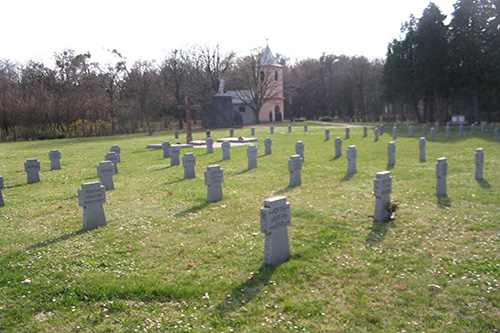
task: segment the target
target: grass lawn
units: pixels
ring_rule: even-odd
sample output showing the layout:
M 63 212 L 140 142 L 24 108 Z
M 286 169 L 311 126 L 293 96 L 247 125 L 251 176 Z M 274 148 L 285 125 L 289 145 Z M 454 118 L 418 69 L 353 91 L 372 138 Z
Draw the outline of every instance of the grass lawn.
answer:
M 154 136 L 138 135 L 8 143 L 0 143 L 0 173 L 5 179 L 4 206 L 0 208 L 0 331 L 76 331 L 193 331 L 242 332 L 299 330 L 328 331 L 440 332 L 445 331 L 490 332 L 500 328 L 500 142 L 494 142 L 492 132 L 471 134 L 468 127 L 462 139 L 454 127 L 448 140 L 442 125 L 435 142 L 430 142 L 430 126 L 427 135 L 427 161 L 419 162 L 419 143 L 422 127 L 415 127 L 415 137 L 410 138 L 404 126 L 399 127 L 395 167 L 387 167 L 387 145 L 392 139 L 392 125 L 387 125 L 378 142 L 374 142 L 372 128 L 364 139 L 362 128 L 351 128 L 348 140 L 342 127 L 331 127 L 331 140 L 324 141 L 325 125 L 311 124 L 306 133 L 299 122 L 289 134 L 286 125 L 275 124 L 274 134 L 269 134 L 269 126 L 257 127 L 258 168 L 247 171 L 246 146 L 231 147 L 231 160 L 223 161 L 221 149 L 207 155 L 204 148 L 181 149 L 196 154 L 196 179 L 183 180 L 183 166 L 170 167 L 169 159 L 162 159 L 162 150 L 146 149 L 146 145 L 173 139 L 173 132 L 157 132 Z M 83 209 L 78 206 L 77 189 L 85 182 L 97 181 L 96 166 L 115 143 L 122 149 L 119 173 L 114 176 L 115 191 L 107 191 L 105 209 L 108 226 L 82 232 Z M 274 267 L 263 267 L 264 235 L 260 233 L 260 210 L 265 199 L 285 195 L 292 206 L 292 225 L 288 228 L 291 254 L 290 261 Z M 373 180 L 377 172 L 390 170 L 393 178 L 392 201 L 398 205 L 394 222 L 374 223 Z M 223 201 L 207 204 L 203 173 L 207 165 L 220 164 L 224 170 Z M 288 162 L 298 140 L 306 144 L 301 186 L 289 188 Z M 438 157 L 448 157 L 448 197 L 435 197 L 435 165 Z M 41 182 L 27 185 L 24 163 L 27 158 L 38 158 L 42 164 Z M 474 181 L 474 153 L 479 146 L 485 150 L 484 181 Z M 357 173 L 348 177 L 346 151 L 349 144 L 358 146 Z M 60 149 L 62 170 L 50 171 L 49 150 Z M 343 157 L 334 159 L 334 138 L 343 137 Z M 264 137 L 273 139 L 272 155 L 264 156 Z M 228 137 L 228 130 L 213 130 L 214 138 Z M 235 136 L 249 136 L 250 128 L 235 129 Z M 193 139 L 204 139 L 204 131 L 198 131 Z

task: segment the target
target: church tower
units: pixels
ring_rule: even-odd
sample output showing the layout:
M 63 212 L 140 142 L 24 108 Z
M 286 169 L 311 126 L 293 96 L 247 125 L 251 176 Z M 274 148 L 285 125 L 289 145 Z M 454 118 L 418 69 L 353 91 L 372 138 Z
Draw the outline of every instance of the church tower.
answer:
M 263 93 L 263 104 L 259 113 L 259 121 L 278 121 L 283 120 L 284 116 L 283 75 L 283 66 L 278 63 L 277 60 L 272 53 L 268 45 L 267 45 L 259 62 L 259 65 L 257 69 L 259 72 L 259 82 L 261 89 L 260 89 Z

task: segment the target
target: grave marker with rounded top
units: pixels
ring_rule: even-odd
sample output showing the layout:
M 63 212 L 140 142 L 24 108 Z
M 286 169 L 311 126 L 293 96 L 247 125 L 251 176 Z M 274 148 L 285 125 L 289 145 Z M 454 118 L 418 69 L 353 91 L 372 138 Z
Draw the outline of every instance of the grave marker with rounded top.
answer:
M 297 154 L 301 156 L 301 157 L 304 162 L 304 154 L 305 146 L 303 142 L 302 141 L 298 141 L 295 146 L 295 150 Z
M 390 142 L 389 141 L 387 150 L 388 152 L 388 165 L 390 166 L 394 166 L 396 163 L 396 145 L 394 142 Z
M 265 151 L 264 155 L 268 155 L 272 154 L 272 139 L 270 138 L 265 138 L 264 142 L 265 150 Z
M 463 127 L 462 123 L 459 127 L 459 136 L 462 137 L 463 137 Z
M 379 130 L 380 129 L 376 128 L 374 130 L 374 142 L 377 142 L 379 139 Z
M 290 203 L 286 201 L 286 197 L 277 197 L 264 200 L 264 207 L 260 209 L 261 221 L 261 232 L 265 234 L 264 257 L 264 265 L 276 265 L 287 261 L 290 257 L 290 252 L 287 228 L 291 223 L 291 207 Z
M 475 135 L 475 124 L 471 124 L 471 135 Z
M 88 183 L 81 184 L 81 189 L 78 189 L 79 206 L 84 207 L 83 218 L 83 229 L 86 230 L 101 226 L 106 226 L 106 222 L 103 205 L 106 201 L 106 191 L 103 185 L 99 182 L 92 182 Z
M 431 128 L 431 141 L 434 142 L 435 140 L 436 131 L 435 128 Z
M 118 155 L 114 152 L 109 152 L 107 153 L 106 154 L 104 160 L 111 161 L 114 165 L 115 170 L 115 174 L 119 173 L 118 172 L 117 162 L 118 160 Z
M 247 169 L 250 170 L 256 168 L 257 168 L 257 160 L 258 148 L 254 145 L 250 145 L 247 149 L 247 156 L 248 160 Z
M 104 186 L 106 190 L 114 190 L 114 185 L 113 176 L 115 173 L 115 168 L 113 162 L 109 161 L 101 161 L 103 162 L 99 162 L 99 164 L 97 167 L 97 174 L 100 179 L 100 183 Z
M 36 158 L 34 159 L 29 159 L 25 162 L 24 166 L 27 173 L 27 184 L 36 183 L 40 181 L 40 177 L 39 172 L 41 168 L 40 163 Z
M 304 126 L 304 131 L 307 132 L 308 130 L 308 126 L 306 123 Z
M 436 167 L 436 176 L 437 180 L 436 187 L 436 196 L 446 196 L 447 194 L 447 179 L 448 168 L 447 159 L 443 157 L 437 160 Z
M 426 161 L 426 139 L 425 137 L 421 137 L 419 140 L 419 145 L 420 151 L 419 160 L 422 161 Z
M 292 132 L 292 126 L 290 125 L 288 125 L 288 131 L 289 133 Z
M 213 154 L 213 139 L 210 137 L 209 136 L 206 140 L 206 154 Z
M 350 128 L 346 128 L 345 131 L 345 139 L 349 139 L 350 137 Z
M 110 149 L 111 152 L 115 152 L 116 153 L 118 158 L 117 157 L 117 162 L 120 163 L 121 163 L 121 149 L 119 145 L 112 145 Z
M 484 156 L 484 152 L 483 148 L 477 148 L 475 154 L 475 180 L 483 180 L 483 172 Z
M 170 151 L 170 166 L 176 166 L 180 165 L 180 148 L 177 146 L 171 146 Z
M 413 137 L 413 125 L 409 125 L 408 129 L 409 133 L 409 137 Z
M 367 136 L 367 130 L 368 130 L 367 126 L 364 126 L 363 129 L 363 137 L 366 138 Z
M 223 173 L 223 169 L 221 169 L 220 165 L 215 165 L 211 166 L 207 166 L 206 170 L 204 174 L 205 185 L 207 186 L 207 203 L 218 201 L 223 198 L 222 187 L 222 183 L 224 180 Z
M 393 140 L 396 140 L 397 138 L 397 133 L 398 129 L 396 125 L 394 126 L 393 127 Z
M 301 176 L 301 172 L 303 164 L 300 155 L 292 155 L 288 163 L 289 170 L 290 172 L 289 187 L 299 186 L 302 185 Z
M 229 160 L 230 158 L 230 143 L 227 141 L 223 141 L 221 145 L 222 151 L 222 160 Z
M 51 162 L 51 166 L 50 169 L 53 170 L 60 170 L 61 168 L 60 160 L 61 158 L 61 154 L 59 150 L 51 150 L 48 155 Z
M 182 161 L 184 169 L 184 179 L 194 179 L 195 177 L 195 172 L 196 158 L 194 154 L 192 153 L 185 153 L 183 156 Z
M 274 134 L 274 127 L 272 126 L 270 126 L 270 134 Z
M 180 131 L 176 130 L 174 132 L 174 138 L 177 139 L 179 138 L 179 132 Z
M 170 150 L 171 146 L 170 142 L 166 141 L 161 144 L 161 145 L 163 152 L 163 158 L 170 158 Z
M 450 138 L 450 130 L 451 132 L 450 126 L 448 123 L 446 126 L 446 137 L 447 139 Z
M 348 147 L 347 151 L 348 167 L 347 174 L 351 175 L 356 173 L 357 171 L 357 149 L 355 145 L 352 145 Z
M 325 129 L 325 141 L 329 141 L 330 139 L 330 131 L 329 129 Z
M 374 180 L 374 184 L 373 193 L 376 198 L 374 220 L 378 222 L 385 222 L 389 220 L 390 214 L 389 210 L 390 200 L 390 194 L 392 191 L 392 179 L 390 171 L 384 171 L 376 174 L 376 178 Z
M 499 128 L 497 127 L 495 127 L 494 132 L 494 141 L 499 141 Z
M 334 140 L 335 148 L 335 153 L 334 158 L 338 158 L 342 156 L 342 141 L 341 137 L 336 137 L 335 142 Z
M 4 205 L 4 201 L 2 191 L 4 188 L 4 180 L 3 176 L 0 176 L 0 207 L 3 207 Z
M 230 138 L 231 137 L 233 137 L 234 133 L 234 129 L 231 128 L 229 131 Z
M 384 131 L 384 126 L 382 123 L 379 127 L 379 135 L 383 135 Z
M 252 136 L 255 135 L 255 129 L 253 126 L 251 129 L 251 134 Z

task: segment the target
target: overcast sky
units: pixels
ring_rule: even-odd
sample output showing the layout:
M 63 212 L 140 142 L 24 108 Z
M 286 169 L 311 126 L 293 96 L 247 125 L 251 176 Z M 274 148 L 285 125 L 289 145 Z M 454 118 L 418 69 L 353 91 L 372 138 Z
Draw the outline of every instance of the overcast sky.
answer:
M 241 56 L 248 54 L 253 49 L 265 46 L 267 38 L 272 51 L 284 55 L 293 61 L 308 58 L 319 58 L 323 53 L 330 54 L 361 55 L 371 58 L 384 58 L 389 41 L 399 37 L 401 24 L 413 13 L 418 19 L 429 2 L 425 0 L 311 0 L 303 1 L 249 0 L 245 1 L 229 0 L 166 0 L 162 1 L 144 0 L 139 1 L 91 0 L 80 1 L 68 0 L 7 0 L 1 4 L 0 27 L 0 58 L 23 63 L 31 60 L 42 61 L 47 65 L 52 65 L 54 53 L 60 53 L 65 49 L 72 49 L 79 53 L 89 51 L 94 61 L 105 63 L 109 60 L 107 50 L 116 49 L 124 55 L 130 63 L 140 59 L 161 61 L 170 50 L 188 48 L 193 45 L 219 45 L 224 52 L 232 50 Z M 434 2 L 450 20 L 455 0 L 435 0 Z

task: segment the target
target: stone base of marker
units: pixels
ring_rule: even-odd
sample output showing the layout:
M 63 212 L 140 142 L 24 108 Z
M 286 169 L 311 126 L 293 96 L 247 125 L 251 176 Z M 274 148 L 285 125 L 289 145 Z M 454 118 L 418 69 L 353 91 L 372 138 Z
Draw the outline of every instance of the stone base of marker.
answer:
M 373 193 L 376 198 L 374 220 L 378 222 L 385 222 L 389 220 L 390 216 L 389 208 L 390 202 L 390 194 L 392 191 L 392 178 L 389 171 L 384 171 L 376 174 L 376 178 L 374 180 L 374 188 Z
M 0 176 L 0 207 L 3 207 L 4 205 L 4 201 L 2 191 L 4 188 L 4 180 L 3 176 Z
M 437 160 L 436 167 L 436 179 L 437 177 L 436 186 L 436 196 L 446 196 L 447 194 L 447 180 L 448 166 L 447 159 L 443 157 Z
M 288 238 L 287 228 L 291 223 L 291 205 L 286 201 L 286 197 L 276 197 L 265 200 L 264 207 L 260 209 L 261 221 L 261 232 L 265 233 L 264 256 L 264 264 L 270 266 L 279 264 L 287 261 L 290 257 L 289 239 Z
M 84 208 L 83 217 L 83 229 L 86 230 L 92 229 L 96 227 L 102 226 L 106 226 L 107 224 L 104 212 L 103 205 L 106 201 L 105 189 L 103 185 L 99 182 L 93 182 L 89 183 L 82 184 L 82 188 L 78 189 L 79 205 Z
M 196 158 L 194 154 L 192 153 L 185 153 L 183 156 L 184 175 L 184 179 L 192 179 L 196 178 L 195 173 Z
M 25 170 L 27 173 L 27 184 L 30 184 L 40 182 L 40 177 L 39 172 L 41 168 L 40 162 L 36 159 L 29 159 L 25 162 L 24 167 L 25 165 Z
M 302 158 L 298 155 L 292 155 L 290 159 L 288 164 L 290 173 L 289 186 L 290 187 L 298 186 L 302 185 L 301 173 L 302 167 Z
M 221 169 L 220 165 L 215 165 L 211 166 L 207 166 L 206 170 L 204 174 L 205 179 L 205 184 L 207 187 L 207 203 L 219 201 L 223 198 L 222 183 L 224 179 L 223 174 L 223 169 Z
M 51 166 L 50 169 L 53 170 L 60 170 L 61 168 L 60 160 L 61 158 L 61 154 L 59 150 L 51 150 L 49 153 L 49 158 L 51 162 Z

